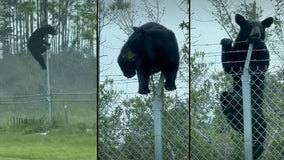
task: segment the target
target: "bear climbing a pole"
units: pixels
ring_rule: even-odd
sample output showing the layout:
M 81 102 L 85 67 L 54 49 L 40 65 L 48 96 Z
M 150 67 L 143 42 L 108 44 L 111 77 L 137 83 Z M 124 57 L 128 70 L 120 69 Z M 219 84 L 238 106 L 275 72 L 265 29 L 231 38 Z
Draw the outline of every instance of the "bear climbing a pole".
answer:
M 236 23 L 240 26 L 240 30 L 234 44 L 232 40 L 225 38 L 221 40 L 222 50 L 222 63 L 225 73 L 230 74 L 233 80 L 233 86 L 231 91 L 225 91 L 221 93 L 220 101 L 223 113 L 233 129 L 241 133 L 244 133 L 243 113 L 243 107 L 242 100 L 243 96 L 241 76 L 243 74 L 245 61 L 247 56 L 247 51 L 249 47 L 249 43 L 253 41 L 253 49 L 248 69 L 250 76 L 250 88 L 252 112 L 252 119 L 253 159 L 260 157 L 264 149 L 264 144 L 266 136 L 266 130 L 267 124 L 263 114 L 263 94 L 264 90 L 265 74 L 269 66 L 269 53 L 264 41 L 265 37 L 265 29 L 271 26 L 274 18 L 270 17 L 262 21 L 257 21 L 247 20 L 241 15 L 237 14 L 235 17 Z

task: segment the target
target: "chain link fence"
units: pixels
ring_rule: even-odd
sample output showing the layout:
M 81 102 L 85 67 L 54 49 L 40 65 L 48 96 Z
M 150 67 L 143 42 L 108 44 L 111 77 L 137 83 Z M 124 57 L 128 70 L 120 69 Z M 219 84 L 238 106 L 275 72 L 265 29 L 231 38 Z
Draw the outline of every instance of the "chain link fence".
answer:
M 243 132 L 244 128 L 243 119 L 243 106 L 242 104 L 243 96 L 248 96 L 248 92 L 243 95 L 241 87 L 242 85 L 240 72 L 230 75 L 226 74 L 222 71 L 218 72 L 216 68 L 221 67 L 221 63 L 216 62 L 212 63 L 200 62 L 202 63 L 195 63 L 191 75 L 191 97 L 190 104 L 191 108 L 190 117 L 190 159 L 197 160 L 212 160 L 244 159 L 244 136 Z M 272 67 L 266 73 L 254 68 L 255 72 L 250 72 L 251 78 L 250 84 L 251 88 L 252 125 L 252 142 L 254 159 L 262 160 L 279 159 L 284 159 L 283 121 L 284 110 L 283 105 L 284 82 L 283 75 L 283 68 Z M 276 61 L 271 60 L 274 64 Z
M 47 71 L 42 70 L 38 64 L 30 54 L 4 54 L 4 58 L 0 60 L 0 72 L 2 76 L 0 76 L 0 127 L 4 129 L 11 128 L 25 128 L 27 133 L 36 132 L 40 130 L 46 130 L 50 128 L 49 121 L 49 108 L 47 96 Z M 97 100 L 96 83 L 97 77 L 95 68 L 96 68 L 95 58 L 91 57 L 87 58 L 82 54 L 70 54 L 62 53 L 57 55 L 51 54 L 50 57 L 50 85 L 51 93 L 50 97 L 51 103 L 51 113 L 52 127 L 62 128 L 66 126 L 72 128 L 77 129 L 92 130 L 95 134 L 96 126 L 96 116 L 97 112 L 96 108 Z
M 155 155 L 154 150 L 154 119 L 152 102 L 154 101 L 154 92 L 146 96 L 142 96 L 137 93 L 133 96 L 114 90 L 112 81 L 105 80 L 100 86 L 98 114 L 98 158 L 103 160 L 120 159 L 128 159 L 147 160 L 154 159 Z M 171 92 L 164 92 L 162 99 L 162 139 L 163 143 L 162 148 L 163 159 L 168 160 L 178 159 L 185 160 L 189 159 L 189 112 L 188 103 L 189 97 L 188 92 L 185 88 L 186 93 L 178 95 L 178 94 Z M 176 84 L 180 87 L 181 84 Z
M 33 95 L 1 96 L 0 99 L 0 125 L 2 129 L 16 128 L 27 128 L 26 132 L 37 132 L 48 129 L 50 125 L 48 120 L 49 116 L 49 110 L 45 94 L 37 94 Z M 51 104 L 52 108 L 51 113 L 52 127 L 64 127 L 66 126 L 80 129 L 84 129 L 95 130 L 96 122 L 96 111 L 95 107 L 96 101 L 96 92 L 82 92 L 80 93 L 53 93 L 51 96 Z

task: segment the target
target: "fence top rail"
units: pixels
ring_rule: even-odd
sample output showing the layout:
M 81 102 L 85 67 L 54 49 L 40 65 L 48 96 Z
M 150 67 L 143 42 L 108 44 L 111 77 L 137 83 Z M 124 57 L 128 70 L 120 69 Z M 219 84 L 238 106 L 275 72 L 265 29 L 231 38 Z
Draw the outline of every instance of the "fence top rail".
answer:
M 44 94 L 23 94 L 21 95 L 6 95 L 8 96 L 4 95 L 0 96 L 0 98 L 20 98 L 33 97 L 37 97 L 46 95 Z

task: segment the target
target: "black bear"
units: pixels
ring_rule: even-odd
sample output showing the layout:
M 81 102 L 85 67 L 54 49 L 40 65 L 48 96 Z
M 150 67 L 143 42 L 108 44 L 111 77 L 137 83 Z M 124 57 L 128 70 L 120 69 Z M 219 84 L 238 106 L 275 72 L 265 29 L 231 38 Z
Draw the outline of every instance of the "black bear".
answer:
M 133 27 L 134 32 L 129 38 L 122 48 L 117 60 L 120 67 L 124 75 L 128 78 L 132 77 L 137 73 L 139 85 L 138 93 L 143 94 L 148 94 L 150 91 L 148 87 L 149 80 L 149 76 L 160 71 L 165 75 L 165 89 L 170 91 L 171 90 L 175 90 L 176 88 L 175 82 L 179 64 L 179 53 L 177 41 L 175 35 L 172 31 L 157 23 L 150 22 L 138 27 Z
M 220 100 L 223 113 L 226 117 L 227 120 L 234 129 L 243 134 L 243 116 L 242 93 L 242 87 L 241 76 L 243 72 L 243 69 L 247 54 L 249 43 L 253 43 L 253 50 L 249 66 L 249 72 L 251 76 L 251 94 L 252 116 L 252 121 L 253 129 L 252 127 L 253 141 L 253 158 L 256 159 L 261 155 L 264 149 L 263 147 L 266 135 L 266 130 L 267 124 L 264 118 L 262 104 L 263 106 L 263 97 L 265 74 L 269 66 L 269 53 L 266 46 L 264 41 L 265 37 L 265 29 L 271 26 L 273 22 L 273 18 L 269 17 L 262 21 L 256 21 L 246 20 L 242 15 L 236 14 L 235 19 L 236 23 L 240 26 L 240 30 L 235 41 L 232 46 L 232 40 L 225 38 L 221 40 L 222 50 L 222 62 L 223 68 L 226 73 L 231 75 L 233 80 L 233 90 L 229 92 L 225 91 L 221 94 Z
M 44 59 L 42 55 L 47 49 L 50 45 L 49 43 L 44 40 L 44 37 L 49 34 L 52 35 L 57 35 L 57 31 L 50 25 L 46 25 L 46 26 L 41 27 L 35 30 L 32 34 L 28 39 L 27 45 L 28 49 L 31 53 L 34 58 L 38 61 L 42 69 L 46 70 L 46 65 L 44 61 Z

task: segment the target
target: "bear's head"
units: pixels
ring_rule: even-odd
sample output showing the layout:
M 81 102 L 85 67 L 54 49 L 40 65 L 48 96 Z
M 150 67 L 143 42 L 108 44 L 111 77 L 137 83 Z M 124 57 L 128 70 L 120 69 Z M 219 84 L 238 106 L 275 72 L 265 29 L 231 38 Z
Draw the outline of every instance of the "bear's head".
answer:
M 41 28 L 44 28 L 46 33 L 49 34 L 53 35 L 57 35 L 57 32 L 55 28 L 50 25 L 47 25 Z
M 122 47 L 121 52 L 117 60 L 118 63 L 125 77 L 129 78 L 133 77 L 136 73 L 136 66 L 135 61 L 136 53 L 135 55 L 127 45 L 127 43 Z
M 252 39 L 257 39 L 263 41 L 264 41 L 265 37 L 265 29 L 269 27 L 270 27 L 273 22 L 273 18 L 271 17 L 269 17 L 262 21 L 255 21 L 247 20 L 242 16 L 238 14 L 236 14 L 235 19 L 236 23 L 240 26 L 240 31 L 239 33 L 236 41 L 248 41 Z

